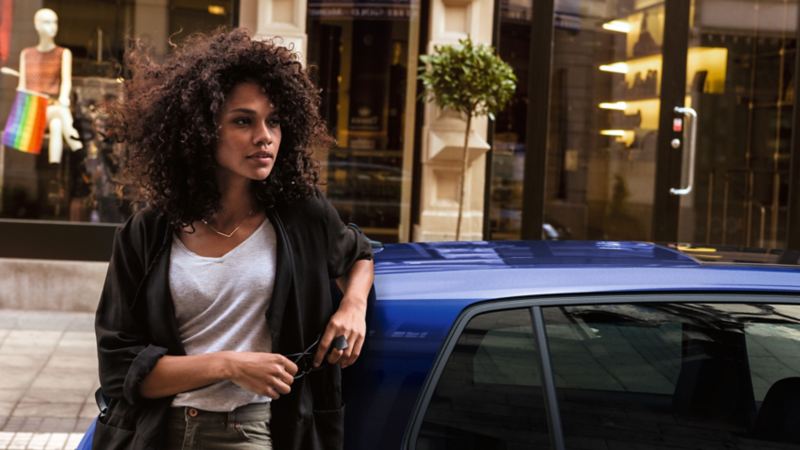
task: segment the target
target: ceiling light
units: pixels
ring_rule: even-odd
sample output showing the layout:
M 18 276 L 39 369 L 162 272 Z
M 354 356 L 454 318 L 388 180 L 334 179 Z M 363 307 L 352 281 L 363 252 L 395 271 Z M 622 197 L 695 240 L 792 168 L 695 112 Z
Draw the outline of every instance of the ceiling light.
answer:
M 616 63 L 599 66 L 599 70 L 606 72 L 609 72 L 622 74 L 626 74 L 629 72 L 629 68 L 627 64 L 623 62 Z
M 602 25 L 602 28 L 609 31 L 613 31 L 623 33 L 630 33 L 631 29 L 632 29 L 631 25 L 627 22 L 619 20 L 613 20 Z

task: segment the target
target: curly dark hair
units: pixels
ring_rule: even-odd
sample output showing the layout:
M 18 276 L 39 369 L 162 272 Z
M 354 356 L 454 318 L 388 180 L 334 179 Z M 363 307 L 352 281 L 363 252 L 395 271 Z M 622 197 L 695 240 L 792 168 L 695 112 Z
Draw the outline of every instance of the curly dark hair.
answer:
M 246 30 L 219 31 L 210 34 L 192 34 L 162 62 L 156 62 L 144 44 L 136 42 L 126 58 L 133 75 L 125 84 L 125 100 L 112 107 L 112 137 L 126 143 L 124 177 L 133 186 L 137 202 L 163 212 L 175 226 L 185 226 L 214 214 L 219 208 L 220 195 L 215 176 L 216 162 L 214 156 L 218 140 L 218 116 L 228 95 L 239 82 L 252 81 L 262 87 L 281 117 L 282 138 L 274 168 L 267 180 L 251 184 L 257 199 L 267 206 L 294 201 L 312 195 L 319 181 L 318 163 L 311 156 L 314 150 L 329 148 L 333 142 L 319 113 L 319 91 L 312 82 L 294 52 L 273 42 L 253 39 Z

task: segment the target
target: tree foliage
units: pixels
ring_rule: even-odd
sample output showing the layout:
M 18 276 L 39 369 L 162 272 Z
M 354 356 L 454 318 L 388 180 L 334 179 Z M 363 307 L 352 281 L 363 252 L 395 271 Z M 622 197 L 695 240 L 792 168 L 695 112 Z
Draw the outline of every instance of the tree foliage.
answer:
M 511 67 L 496 54 L 491 46 L 479 44 L 475 45 L 469 37 L 459 40 L 459 45 L 434 46 L 435 53 L 428 55 L 421 55 L 420 79 L 423 83 L 425 90 L 424 97 L 429 101 L 434 101 L 441 107 L 459 111 L 468 117 L 487 115 L 491 118 L 507 104 L 516 89 L 516 77 Z

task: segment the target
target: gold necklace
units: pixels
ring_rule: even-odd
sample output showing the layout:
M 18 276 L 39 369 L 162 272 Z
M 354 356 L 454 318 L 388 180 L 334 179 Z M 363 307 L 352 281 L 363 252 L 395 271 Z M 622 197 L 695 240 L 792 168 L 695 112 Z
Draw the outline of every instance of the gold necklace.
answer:
M 242 222 L 229 233 L 225 233 L 218 230 L 214 227 L 205 219 L 201 219 L 201 222 L 205 225 L 212 231 L 218 235 L 226 238 L 230 238 L 237 232 L 250 216 L 252 216 L 255 211 L 251 209 L 247 216 L 242 220 Z

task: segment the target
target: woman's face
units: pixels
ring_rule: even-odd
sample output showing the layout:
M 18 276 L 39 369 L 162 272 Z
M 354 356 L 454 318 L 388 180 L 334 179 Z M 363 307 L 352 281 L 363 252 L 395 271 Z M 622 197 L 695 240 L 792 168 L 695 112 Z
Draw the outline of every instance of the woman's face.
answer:
M 220 125 L 219 140 L 215 155 L 218 166 L 217 173 L 222 179 L 241 178 L 258 181 L 266 179 L 273 169 L 281 141 L 281 128 L 275 107 L 260 87 L 252 82 L 241 82 L 232 89 L 223 106 L 219 121 Z

